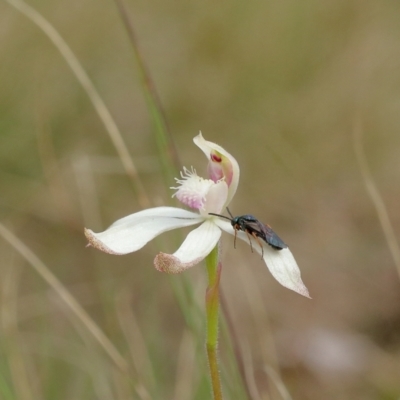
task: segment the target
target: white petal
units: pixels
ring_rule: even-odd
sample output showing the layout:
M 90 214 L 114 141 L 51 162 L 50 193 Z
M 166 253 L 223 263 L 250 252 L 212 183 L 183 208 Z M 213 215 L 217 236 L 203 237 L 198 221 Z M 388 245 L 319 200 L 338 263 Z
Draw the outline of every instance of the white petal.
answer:
M 221 235 L 221 230 L 211 221 L 205 221 L 204 223 L 194 230 L 190 232 L 181 246 L 174 254 L 159 253 L 154 260 L 154 264 L 157 270 L 169 273 L 179 273 L 197 264 L 207 256 L 211 252 L 218 242 Z
M 228 191 L 228 187 L 225 181 L 221 181 L 216 183 L 210 187 L 206 196 L 205 209 L 201 211 L 202 214 L 208 215 L 209 212 L 217 213 L 221 213 L 222 209 L 227 201 Z
M 292 290 L 306 297 L 310 297 L 308 290 L 302 281 L 300 270 L 289 248 L 278 250 L 274 249 L 266 243 L 263 243 L 263 258 L 268 268 L 277 281 L 287 288 Z M 261 250 L 258 245 L 254 247 L 261 255 Z
M 300 270 L 289 248 L 278 250 L 274 249 L 262 240 L 259 240 L 263 247 L 263 251 L 261 249 L 258 243 L 254 241 L 252 243 L 253 248 L 260 254 L 263 252 L 263 258 L 267 266 L 271 273 L 278 282 L 285 287 L 307 297 L 310 297 L 308 290 L 302 281 Z M 234 229 L 229 221 L 218 219 L 216 218 L 214 222 L 222 229 L 230 234 L 234 235 Z M 249 239 L 245 233 L 241 231 L 237 231 L 237 237 L 249 243 Z
M 158 207 L 145 210 L 135 213 L 116 221 L 106 231 L 99 233 L 95 233 L 89 229 L 85 229 L 85 234 L 92 246 L 111 254 L 126 254 L 138 250 L 155 237 L 162 233 L 176 228 L 194 225 L 204 220 L 199 214 L 173 207 Z
M 235 231 L 233 228 L 231 223 L 227 220 L 221 219 L 218 217 L 214 217 L 213 220 L 216 225 L 223 230 L 228 233 L 232 235 L 236 234 L 235 233 Z M 243 240 L 245 240 L 247 237 L 245 233 L 240 231 L 238 232 L 237 233 L 238 238 L 239 237 Z

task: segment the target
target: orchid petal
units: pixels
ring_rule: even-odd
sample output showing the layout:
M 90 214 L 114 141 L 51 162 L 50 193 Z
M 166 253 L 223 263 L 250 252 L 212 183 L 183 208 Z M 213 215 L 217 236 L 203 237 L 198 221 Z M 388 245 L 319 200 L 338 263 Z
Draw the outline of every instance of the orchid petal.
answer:
M 294 291 L 306 297 L 310 297 L 308 290 L 302 281 L 300 270 L 289 248 L 285 248 L 280 250 L 274 249 L 265 242 L 261 240 L 262 248 L 257 244 L 253 245 L 253 247 L 259 254 L 263 254 L 263 259 L 271 273 L 278 282 L 285 287 Z M 223 230 L 233 235 L 235 234 L 235 231 L 230 222 L 215 218 L 214 223 Z M 237 237 L 249 243 L 249 239 L 244 231 L 238 231 L 236 232 Z
M 148 242 L 162 233 L 176 228 L 190 226 L 200 222 L 204 219 L 198 214 L 178 208 L 170 207 L 158 207 L 145 210 L 132 214 L 114 222 L 108 229 L 100 233 L 95 233 L 89 229 L 85 229 L 85 234 L 91 245 L 96 248 L 107 253 L 120 255 L 129 253 L 137 250 L 141 248 Z
M 235 235 L 235 231 L 230 221 L 223 219 L 218 218 L 220 217 L 212 217 L 212 219 L 211 219 L 219 228 L 232 235 Z M 238 238 L 239 237 L 243 234 L 243 241 L 247 237 L 244 232 L 238 231 L 237 234 Z
M 209 161 L 208 171 L 209 169 L 209 177 L 216 182 L 219 180 L 224 178 L 229 188 L 227 200 L 225 205 L 228 205 L 236 192 L 239 181 L 240 169 L 238 164 L 235 158 L 219 145 L 205 140 L 200 132 L 193 140 L 196 145 L 203 151 Z
M 221 213 L 222 210 L 226 202 L 228 194 L 228 187 L 225 181 L 219 181 L 210 187 L 206 196 L 206 200 L 204 210 L 200 210 L 203 215 L 208 215 L 209 212 L 217 213 Z
M 173 254 L 160 253 L 155 257 L 154 264 L 157 270 L 169 273 L 179 273 L 197 264 L 205 258 L 212 250 L 216 246 L 221 235 L 221 231 L 212 221 L 206 221 L 194 230 L 190 232 L 178 250 Z
M 289 248 L 286 248 L 279 250 L 274 249 L 265 243 L 262 243 L 263 247 L 263 258 L 269 270 L 276 280 L 282 285 L 306 297 L 310 298 L 308 290 L 302 281 L 300 270 Z M 261 248 L 256 246 L 256 251 L 261 254 Z

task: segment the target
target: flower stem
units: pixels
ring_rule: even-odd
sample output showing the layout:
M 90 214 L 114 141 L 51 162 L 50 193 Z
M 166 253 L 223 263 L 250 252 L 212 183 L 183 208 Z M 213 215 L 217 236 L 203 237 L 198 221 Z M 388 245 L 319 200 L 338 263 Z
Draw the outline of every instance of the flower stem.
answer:
M 208 274 L 208 286 L 206 294 L 206 307 L 207 329 L 207 336 L 206 343 L 213 393 L 213 400 L 222 400 L 222 393 L 219 368 L 218 363 L 217 349 L 218 345 L 218 331 L 219 295 L 219 285 L 221 269 L 222 265 L 219 261 L 219 246 L 218 244 L 206 258 L 206 263 Z

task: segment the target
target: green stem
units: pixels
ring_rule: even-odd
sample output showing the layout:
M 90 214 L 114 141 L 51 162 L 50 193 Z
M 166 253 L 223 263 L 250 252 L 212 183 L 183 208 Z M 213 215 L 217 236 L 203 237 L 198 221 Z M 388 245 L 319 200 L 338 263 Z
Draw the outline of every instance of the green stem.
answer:
M 171 182 L 179 169 L 181 165 L 175 145 L 167 124 L 167 120 L 157 91 L 141 52 L 135 30 L 131 19 L 126 8 L 123 0 L 115 0 L 118 9 L 132 45 L 138 68 L 139 75 L 148 109 L 155 128 L 156 140 L 163 167 L 162 171 L 165 175 L 165 182 Z
M 217 351 L 218 345 L 218 332 L 219 298 L 219 285 L 221 269 L 222 265 L 219 261 L 219 246 L 218 244 L 206 258 L 206 263 L 208 274 L 208 286 L 206 294 L 206 307 L 207 329 L 207 336 L 206 343 L 213 393 L 213 400 L 222 400 L 222 393 Z

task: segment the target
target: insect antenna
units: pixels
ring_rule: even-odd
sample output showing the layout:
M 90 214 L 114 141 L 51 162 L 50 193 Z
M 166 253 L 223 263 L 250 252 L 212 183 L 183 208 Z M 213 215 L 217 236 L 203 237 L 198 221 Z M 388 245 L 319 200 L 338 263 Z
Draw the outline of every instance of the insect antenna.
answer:
M 220 214 L 212 213 L 207 213 L 210 215 L 221 217 L 226 219 L 230 221 L 231 221 L 231 218 L 225 216 Z
M 232 220 L 234 217 L 230 211 L 228 207 L 226 207 L 226 209 L 228 213 L 230 216 L 230 218 L 226 216 L 220 214 L 212 213 L 207 213 L 210 215 L 221 217 L 226 219 L 232 221 Z

